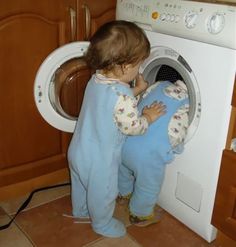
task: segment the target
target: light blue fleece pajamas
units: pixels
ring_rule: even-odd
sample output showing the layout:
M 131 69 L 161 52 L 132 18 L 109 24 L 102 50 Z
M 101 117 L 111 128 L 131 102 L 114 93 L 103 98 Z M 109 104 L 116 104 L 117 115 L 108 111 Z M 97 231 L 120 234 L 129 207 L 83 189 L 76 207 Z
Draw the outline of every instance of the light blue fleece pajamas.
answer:
M 94 231 L 108 237 L 118 237 L 123 236 L 126 232 L 124 224 L 112 217 L 115 206 L 115 202 L 118 192 L 118 167 L 121 162 L 121 150 L 125 137 L 118 129 L 114 121 L 113 116 L 114 108 L 120 93 L 127 95 L 132 96 L 132 92 L 130 88 L 118 83 L 108 84 L 96 83 L 93 75 L 87 86 L 83 103 L 72 140 L 69 147 L 68 154 L 69 165 L 71 174 L 72 192 L 71 191 L 73 214 L 76 217 L 90 217 Z
M 129 206 L 131 213 L 137 216 L 148 216 L 152 214 L 160 191 L 164 176 L 166 164 L 171 162 L 174 159 L 175 153 L 180 153 L 183 149 L 183 142 L 174 148 L 171 146 L 168 134 L 168 125 L 172 117 L 181 106 L 189 103 L 188 98 L 182 100 L 176 99 L 166 95 L 163 90 L 172 83 L 168 81 L 162 82 L 155 88 L 140 102 L 139 107 L 140 111 L 145 106 L 152 104 L 155 100 L 159 102 L 160 100 L 166 107 L 166 114 L 160 117 L 158 120 L 151 124 L 147 131 L 144 135 L 134 136 L 130 136 L 127 138 L 123 147 L 122 156 L 122 164 L 119 169 L 118 184 L 120 194 L 124 196 L 132 193 Z

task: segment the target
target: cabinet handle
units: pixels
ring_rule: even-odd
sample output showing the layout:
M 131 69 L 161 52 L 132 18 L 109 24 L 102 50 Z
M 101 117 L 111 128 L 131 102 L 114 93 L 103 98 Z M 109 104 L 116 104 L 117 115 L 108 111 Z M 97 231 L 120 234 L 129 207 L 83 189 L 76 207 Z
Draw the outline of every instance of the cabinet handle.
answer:
M 89 40 L 91 29 L 91 15 L 89 7 L 85 4 L 81 7 L 84 9 L 85 13 L 85 40 Z
M 72 8 L 70 6 L 69 10 L 70 14 L 70 18 L 71 32 L 71 41 L 74 41 L 75 40 L 76 32 L 76 11 Z

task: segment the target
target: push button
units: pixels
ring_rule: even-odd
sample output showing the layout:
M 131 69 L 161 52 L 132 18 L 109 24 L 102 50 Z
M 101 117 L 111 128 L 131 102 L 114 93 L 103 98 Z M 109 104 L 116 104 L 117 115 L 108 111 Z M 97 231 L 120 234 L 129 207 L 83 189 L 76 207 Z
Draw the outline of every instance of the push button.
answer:
M 154 19 L 158 19 L 159 17 L 159 13 L 157 12 L 153 12 L 152 15 L 153 20 Z

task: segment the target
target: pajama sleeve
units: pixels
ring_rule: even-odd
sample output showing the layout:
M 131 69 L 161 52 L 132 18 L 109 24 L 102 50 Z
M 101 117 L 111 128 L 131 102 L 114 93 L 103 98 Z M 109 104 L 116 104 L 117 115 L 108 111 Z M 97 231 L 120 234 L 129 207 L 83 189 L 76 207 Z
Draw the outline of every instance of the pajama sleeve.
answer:
M 139 116 L 139 112 L 137 106 L 137 100 L 133 97 L 132 97 L 125 95 L 120 95 L 116 104 L 114 111 L 114 120 L 117 126 L 122 133 L 126 135 L 140 135 L 145 133 L 148 127 L 148 123 L 147 119 L 143 116 Z
M 189 119 L 188 115 L 189 109 L 189 105 L 187 104 L 179 108 L 178 110 L 173 116 L 168 126 L 168 133 L 172 147 L 175 147 L 180 144 L 185 140 L 187 133 L 187 132 L 189 125 Z
M 189 125 L 189 115 L 188 117 L 189 109 L 189 105 L 187 104 L 179 108 L 175 114 L 173 116 L 168 126 L 168 132 L 170 140 L 172 147 L 175 147 L 182 143 L 185 139 L 187 134 L 187 132 Z M 165 89 L 165 94 L 168 96 L 177 100 L 182 100 L 188 97 L 187 88 L 185 84 L 182 81 L 178 80 L 174 84 L 170 86 Z

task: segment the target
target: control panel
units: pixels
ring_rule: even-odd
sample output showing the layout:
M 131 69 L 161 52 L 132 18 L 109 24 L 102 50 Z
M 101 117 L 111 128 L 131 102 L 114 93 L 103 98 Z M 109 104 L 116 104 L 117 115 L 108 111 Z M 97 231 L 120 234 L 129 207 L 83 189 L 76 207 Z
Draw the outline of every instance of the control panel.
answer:
M 220 4 L 180 0 L 117 0 L 116 18 L 135 22 L 142 27 L 149 30 L 170 35 L 203 42 L 234 49 L 236 49 L 236 6 L 224 5 Z
M 116 13 L 116 19 L 121 19 L 136 22 L 136 23 L 147 27 L 145 28 L 149 29 L 148 26 L 151 25 L 151 14 L 153 9 L 153 5 L 152 0 L 117 0 Z

